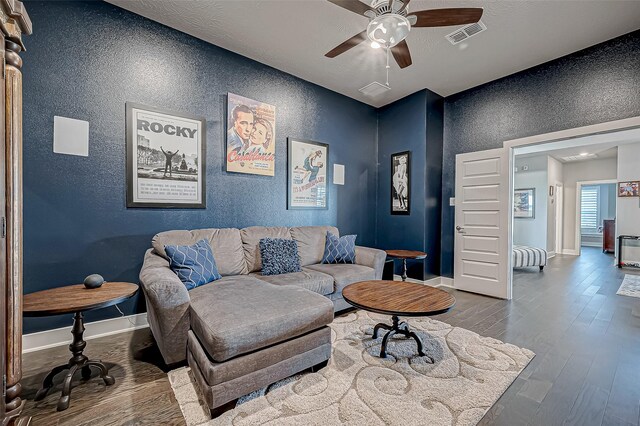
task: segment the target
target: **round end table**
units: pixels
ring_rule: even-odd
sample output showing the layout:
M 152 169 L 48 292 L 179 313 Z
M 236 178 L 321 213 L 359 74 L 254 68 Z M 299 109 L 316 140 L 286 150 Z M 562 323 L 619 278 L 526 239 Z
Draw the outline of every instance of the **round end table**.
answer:
M 403 268 L 402 281 L 406 281 L 407 275 L 407 259 L 419 260 L 427 257 L 426 253 L 420 251 L 408 250 L 385 250 L 387 255 L 396 259 L 402 259 L 403 263 Z
M 86 289 L 83 284 L 72 285 L 25 294 L 23 302 L 23 316 L 37 317 L 71 313 L 75 314 L 72 330 L 73 341 L 69 346 L 72 355 L 67 364 L 61 365 L 52 369 L 43 380 L 42 387 L 36 394 L 35 401 L 43 400 L 53 386 L 53 380 L 56 375 L 65 370 L 69 370 L 63 382 L 62 393 L 57 405 L 57 411 L 66 410 L 69 406 L 72 380 L 75 373 L 80 369 L 83 379 L 88 380 L 91 374 L 91 367 L 99 369 L 101 377 L 107 386 L 114 385 L 115 379 L 109 375 L 106 366 L 99 360 L 90 360 L 83 352 L 87 344 L 83 339 L 84 327 L 83 312 L 106 307 L 118 304 L 133 296 L 138 290 L 138 285 L 124 282 L 108 282 L 96 289 Z

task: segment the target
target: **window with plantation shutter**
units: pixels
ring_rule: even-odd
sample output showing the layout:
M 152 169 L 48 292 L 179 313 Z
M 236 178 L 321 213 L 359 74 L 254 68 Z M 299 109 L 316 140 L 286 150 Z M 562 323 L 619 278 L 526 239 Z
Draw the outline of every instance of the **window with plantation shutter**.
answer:
M 598 220 L 599 214 L 598 210 L 599 188 L 598 186 L 583 186 L 581 193 L 581 229 L 596 232 L 598 228 Z

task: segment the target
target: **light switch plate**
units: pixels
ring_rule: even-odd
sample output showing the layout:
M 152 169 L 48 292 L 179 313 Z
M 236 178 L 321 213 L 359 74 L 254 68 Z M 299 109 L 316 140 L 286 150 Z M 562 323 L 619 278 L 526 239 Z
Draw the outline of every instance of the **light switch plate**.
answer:
M 334 164 L 333 173 L 333 183 L 337 185 L 344 185 L 345 183 L 345 166 L 340 164 Z
M 54 129 L 53 152 L 55 153 L 82 156 L 88 157 L 89 139 L 89 122 L 80 120 L 57 116 L 54 116 Z
M 455 197 L 450 197 L 449 201 L 449 205 L 451 206 L 455 206 Z

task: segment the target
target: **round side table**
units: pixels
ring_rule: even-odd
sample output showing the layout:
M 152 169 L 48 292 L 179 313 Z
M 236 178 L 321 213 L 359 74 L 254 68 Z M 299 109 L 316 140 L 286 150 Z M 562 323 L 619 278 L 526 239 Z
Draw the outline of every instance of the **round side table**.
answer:
M 407 275 L 407 259 L 419 260 L 427 257 L 426 253 L 420 251 L 406 250 L 385 250 L 387 255 L 396 259 L 402 259 L 403 263 L 402 281 L 406 281 Z
M 114 385 L 115 379 L 109 375 L 106 366 L 99 360 L 90 360 L 83 353 L 87 343 L 83 340 L 84 327 L 83 312 L 110 306 L 120 303 L 133 296 L 138 290 L 138 285 L 124 282 L 108 282 L 96 289 L 86 289 L 83 284 L 72 285 L 26 294 L 23 301 L 23 316 L 37 317 L 73 313 L 74 319 L 72 330 L 73 340 L 69 347 L 72 355 L 67 364 L 61 365 L 52 369 L 43 380 L 42 387 L 36 394 L 35 401 L 43 400 L 53 386 L 53 379 L 59 373 L 65 370 L 69 370 L 63 382 L 62 393 L 57 405 L 57 411 L 66 410 L 69 406 L 70 400 L 71 384 L 74 374 L 80 369 L 83 379 L 88 380 L 91 374 L 91 367 L 99 368 L 101 377 L 107 386 Z

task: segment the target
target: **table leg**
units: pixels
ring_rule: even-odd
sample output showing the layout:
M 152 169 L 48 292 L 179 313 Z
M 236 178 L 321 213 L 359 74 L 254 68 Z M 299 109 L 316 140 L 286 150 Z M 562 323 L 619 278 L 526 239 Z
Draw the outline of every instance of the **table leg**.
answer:
M 402 280 L 403 282 L 406 281 L 407 277 L 407 261 L 406 259 L 402 259 L 403 261 L 403 269 Z
M 393 324 L 390 326 L 383 323 L 377 324 L 374 328 L 374 332 L 373 339 L 377 338 L 377 331 L 382 328 L 382 329 L 389 330 L 384 336 L 381 345 L 380 358 L 386 358 L 386 351 L 389 338 L 396 334 L 401 334 L 405 337 L 415 339 L 417 346 L 419 356 L 426 356 L 432 364 L 436 361 L 430 356 L 424 353 L 422 341 L 416 333 L 409 330 L 408 323 L 404 321 L 400 322 L 398 316 L 392 316 Z
M 74 323 L 72 329 L 73 341 L 69 346 L 72 356 L 69 360 L 68 364 L 59 366 L 51 370 L 47 375 L 43 381 L 42 388 L 36 393 L 35 401 L 43 400 L 53 386 L 53 380 L 56 375 L 65 370 L 70 369 L 64 379 L 62 393 L 57 405 L 57 410 L 60 411 L 66 410 L 69 406 L 72 381 L 76 372 L 80 369 L 83 379 L 88 380 L 91 374 L 91 367 L 97 367 L 100 371 L 100 375 L 107 386 L 115 384 L 115 379 L 108 374 L 108 370 L 104 364 L 99 360 L 95 361 L 90 360 L 83 353 L 87 343 L 83 339 L 83 334 L 85 330 L 83 320 L 83 316 L 81 312 L 76 312 L 74 316 Z

